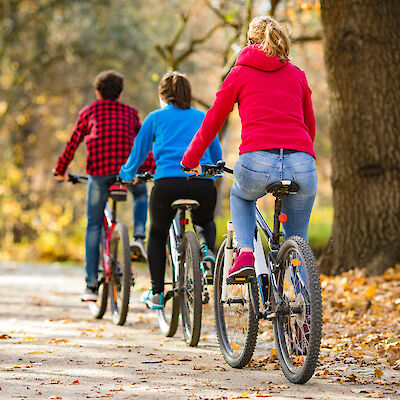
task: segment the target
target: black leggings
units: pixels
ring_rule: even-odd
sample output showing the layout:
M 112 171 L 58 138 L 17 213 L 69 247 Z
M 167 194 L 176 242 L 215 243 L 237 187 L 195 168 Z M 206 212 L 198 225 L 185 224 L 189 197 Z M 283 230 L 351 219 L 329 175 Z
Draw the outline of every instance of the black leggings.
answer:
M 164 178 L 155 181 L 151 194 L 150 201 L 150 231 L 148 245 L 148 259 L 152 285 L 153 293 L 160 293 L 164 291 L 164 282 L 166 255 L 166 245 L 169 228 L 176 213 L 171 206 L 172 202 L 178 199 L 193 199 L 198 201 L 200 205 L 197 209 L 192 211 L 192 221 L 195 228 L 196 232 L 202 232 L 209 248 L 213 251 L 215 243 L 216 231 L 215 224 L 213 219 L 216 202 L 216 189 L 212 180 L 198 178 L 187 181 L 186 178 Z

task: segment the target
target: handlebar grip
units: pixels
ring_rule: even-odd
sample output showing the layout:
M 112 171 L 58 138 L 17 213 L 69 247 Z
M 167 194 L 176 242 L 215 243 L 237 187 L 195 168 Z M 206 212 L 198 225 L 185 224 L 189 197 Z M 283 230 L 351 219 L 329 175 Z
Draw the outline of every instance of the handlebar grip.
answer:
M 181 162 L 180 164 L 181 166 L 181 170 L 185 172 L 189 171 L 192 169 L 187 167 Z

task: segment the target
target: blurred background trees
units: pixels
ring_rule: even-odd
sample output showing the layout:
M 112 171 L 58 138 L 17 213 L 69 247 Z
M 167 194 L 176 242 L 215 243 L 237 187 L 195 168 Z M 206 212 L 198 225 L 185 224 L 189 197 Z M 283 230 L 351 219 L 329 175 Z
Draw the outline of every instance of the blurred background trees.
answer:
M 330 177 L 330 144 L 328 132 L 328 95 L 324 64 L 319 0 L 306 1 L 290 0 L 168 0 L 164 1 L 116 0 L 1 0 L 0 5 L 0 150 L 3 167 L 0 172 L 0 252 L 1 259 L 80 260 L 83 256 L 85 189 L 54 183 L 51 171 L 70 134 L 79 109 L 95 99 L 91 82 L 101 70 L 113 68 L 125 75 L 124 101 L 138 108 L 141 118 L 158 106 L 157 88 L 160 77 L 169 69 L 176 68 L 188 75 L 192 84 L 195 106 L 206 110 L 212 103 L 216 92 L 246 41 L 247 24 L 256 15 L 272 14 L 288 28 L 293 43 L 291 53 L 294 63 L 306 72 L 312 90 L 318 130 L 316 145 L 319 175 L 319 192 L 310 227 L 310 241 L 317 253 L 321 252 L 329 238 L 333 217 Z M 240 123 L 236 109 L 221 133 L 225 160 L 230 166 L 235 162 L 240 135 Z M 216 220 L 222 230 L 229 215 L 228 199 L 229 181 L 225 180 L 221 186 L 222 209 Z M 74 172 L 84 172 L 85 149 L 83 143 L 71 167 Z M 123 218 L 131 220 L 130 201 Z M 263 205 L 267 211 L 271 203 L 264 198 Z

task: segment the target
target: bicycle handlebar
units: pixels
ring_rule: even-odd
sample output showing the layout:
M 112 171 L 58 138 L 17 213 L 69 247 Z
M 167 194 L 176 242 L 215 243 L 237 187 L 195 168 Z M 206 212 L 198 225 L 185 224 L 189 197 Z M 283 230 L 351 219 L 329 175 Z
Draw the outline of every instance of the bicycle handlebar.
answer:
M 70 182 L 73 184 L 83 183 L 84 180 L 85 182 L 88 180 L 88 176 L 86 175 L 81 175 L 68 173 L 68 182 Z
M 203 164 L 201 165 L 203 173 L 197 177 L 214 177 L 218 175 L 222 175 L 225 171 L 226 172 L 233 175 L 233 170 L 225 166 L 225 162 L 221 160 L 214 164 Z M 75 184 L 87 182 L 89 176 L 84 175 L 68 173 L 68 182 Z M 136 175 L 137 180 L 138 178 L 138 183 L 145 183 L 150 181 L 153 179 L 153 175 L 149 172 L 144 172 L 144 173 Z M 130 184 L 129 182 L 124 182 L 117 174 L 114 179 L 112 177 L 113 183 L 117 183 Z M 190 169 L 181 164 L 181 169 L 186 172 L 190 170 Z M 191 175 L 186 178 L 188 180 L 195 178 L 198 175 Z M 54 177 L 58 174 L 53 173 Z
M 138 180 L 138 183 L 145 183 L 151 181 L 153 179 L 153 175 L 149 172 L 147 171 L 141 174 L 137 174 L 135 178 L 139 179 Z
M 221 160 L 222 161 L 219 161 L 215 164 L 203 164 L 201 165 L 203 173 L 200 175 L 191 175 L 186 178 L 188 180 L 192 179 L 196 177 L 214 177 L 218 175 L 222 175 L 225 171 L 226 172 L 230 174 L 233 174 L 233 170 L 225 166 L 225 162 Z M 181 169 L 186 172 L 191 170 L 188 168 L 181 164 Z

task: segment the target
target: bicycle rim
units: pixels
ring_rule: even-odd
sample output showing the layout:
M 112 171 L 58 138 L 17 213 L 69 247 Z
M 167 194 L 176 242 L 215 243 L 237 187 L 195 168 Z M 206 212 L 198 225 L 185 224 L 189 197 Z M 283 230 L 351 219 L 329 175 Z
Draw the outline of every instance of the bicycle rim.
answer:
M 221 301 L 224 261 L 224 257 L 226 242 L 226 238 L 218 251 L 214 280 L 214 308 L 216 320 L 216 326 L 218 339 L 221 351 L 227 363 L 234 368 L 242 368 L 248 364 L 253 354 L 257 339 L 258 327 L 258 321 L 254 313 L 250 298 L 250 284 L 246 284 L 228 285 L 228 296 L 227 301 Z M 254 300 L 258 302 L 258 292 Z
M 182 289 L 181 296 L 181 306 L 182 322 L 185 341 L 191 346 L 197 346 L 200 336 L 202 312 L 202 288 L 200 262 L 200 252 L 197 240 L 193 232 L 187 230 L 183 237 L 183 254 L 180 266 L 180 285 Z
M 99 275 L 98 280 L 99 284 L 98 293 L 98 300 L 95 302 L 89 302 L 89 308 L 92 314 L 95 318 L 100 319 L 104 316 L 107 307 L 108 291 L 108 285 L 105 281 L 106 274 L 104 266 L 103 243 L 103 234 L 100 243 L 100 256 Z
M 164 307 L 162 310 L 158 310 L 158 318 L 160 329 L 167 337 L 172 337 L 176 333 L 179 321 L 179 297 L 176 291 L 178 287 L 175 277 L 170 247 L 170 238 L 168 237 L 166 252 L 165 280 L 164 289 L 165 296 L 164 299 Z
M 130 289 L 132 276 L 131 273 L 131 256 L 130 252 L 128 231 L 126 225 L 119 223 L 115 227 L 111 239 L 111 255 L 110 260 L 112 273 L 111 274 L 109 285 L 109 291 L 111 310 L 113 322 L 118 325 L 122 325 L 125 323 L 129 306 Z
M 278 290 L 285 301 L 290 307 L 290 313 L 278 315 L 273 324 L 275 341 L 280 365 L 283 372 L 288 380 L 293 383 L 305 383 L 312 377 L 318 362 L 322 328 L 322 304 L 320 283 L 318 269 L 311 249 L 308 243 L 300 237 L 294 236 L 285 240 L 278 254 L 279 271 L 277 276 Z

